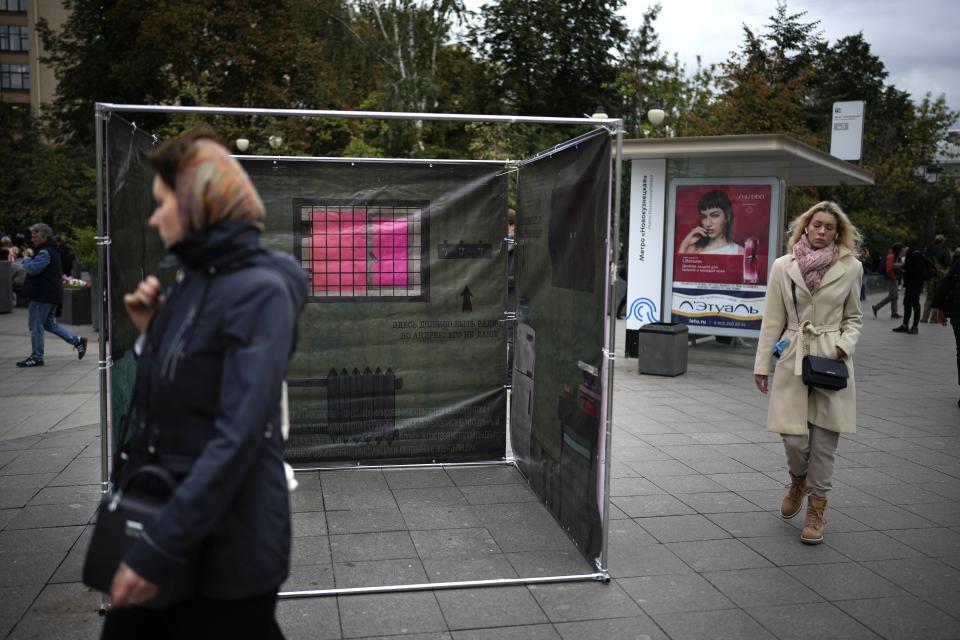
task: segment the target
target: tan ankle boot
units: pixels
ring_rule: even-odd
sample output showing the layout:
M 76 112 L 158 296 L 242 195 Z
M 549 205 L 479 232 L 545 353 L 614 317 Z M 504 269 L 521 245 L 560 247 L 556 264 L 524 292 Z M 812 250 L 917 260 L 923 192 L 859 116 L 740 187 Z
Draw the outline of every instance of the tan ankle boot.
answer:
M 813 545 L 819 544 L 823 541 L 824 512 L 827 505 L 827 499 L 812 495 L 808 496 L 808 504 L 804 527 L 801 534 L 801 543 Z
M 806 492 L 805 476 L 798 478 L 791 475 L 791 481 L 787 493 L 782 502 L 780 509 L 781 516 L 785 519 L 789 519 L 795 516 L 801 510 L 804 496 Z

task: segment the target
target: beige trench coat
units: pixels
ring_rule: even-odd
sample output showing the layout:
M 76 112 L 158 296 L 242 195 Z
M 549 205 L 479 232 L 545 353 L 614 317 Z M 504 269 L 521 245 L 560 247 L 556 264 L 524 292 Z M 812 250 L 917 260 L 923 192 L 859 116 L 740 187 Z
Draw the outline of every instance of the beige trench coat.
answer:
M 849 249 L 841 248 L 837 262 L 825 273 L 815 294 L 811 295 L 804 281 L 796 258 L 791 254 L 780 257 L 774 263 L 770 275 L 754 370 L 754 374 L 769 375 L 774 349 L 786 324 L 787 329 L 783 337 L 789 338 L 790 344 L 775 363 L 773 378 L 769 387 L 768 429 L 776 433 L 799 435 L 807 433 L 809 423 L 822 428 L 842 433 L 854 433 L 856 428 L 856 395 L 854 370 L 852 358 L 860 333 L 862 318 L 859 296 L 862 279 L 862 265 Z M 843 390 L 832 391 L 806 387 L 801 378 L 802 355 L 797 329 L 805 326 L 804 334 L 810 355 L 837 358 L 837 345 L 847 354 L 845 359 L 849 372 L 848 386 Z M 791 290 L 791 283 L 796 284 L 796 311 Z

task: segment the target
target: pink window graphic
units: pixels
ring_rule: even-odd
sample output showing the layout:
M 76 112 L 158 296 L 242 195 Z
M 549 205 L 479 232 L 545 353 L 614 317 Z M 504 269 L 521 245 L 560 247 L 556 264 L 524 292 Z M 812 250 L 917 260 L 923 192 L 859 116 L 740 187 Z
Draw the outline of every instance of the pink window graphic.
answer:
M 418 292 L 411 290 L 409 221 L 406 217 L 384 216 L 372 216 L 361 210 L 349 209 L 345 211 L 314 209 L 309 215 L 311 226 L 309 241 L 308 258 L 314 295 L 353 296 L 376 295 L 407 295 Z
M 406 218 L 385 217 L 377 217 L 373 219 L 373 287 L 401 287 L 406 288 L 408 283 L 408 261 L 409 257 L 408 236 L 408 226 Z
M 365 213 L 330 211 L 312 212 L 312 246 L 310 252 L 310 261 L 312 265 L 312 287 L 314 292 L 323 293 L 334 292 L 347 295 L 363 295 L 367 289 L 366 270 L 367 239 L 366 232 L 366 217 Z

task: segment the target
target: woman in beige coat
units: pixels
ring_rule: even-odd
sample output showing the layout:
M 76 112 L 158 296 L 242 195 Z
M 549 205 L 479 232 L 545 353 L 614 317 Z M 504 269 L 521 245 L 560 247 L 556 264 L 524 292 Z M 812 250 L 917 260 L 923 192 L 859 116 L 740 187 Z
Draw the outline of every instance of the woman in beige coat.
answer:
M 807 544 L 822 543 L 826 495 L 831 487 L 835 453 L 840 434 L 856 432 L 856 395 L 852 356 L 863 324 L 859 298 L 863 268 L 857 257 L 860 235 L 843 211 L 834 202 L 820 202 L 792 222 L 787 254 L 774 261 L 770 275 L 754 371 L 755 384 L 763 394 L 769 392 L 768 429 L 782 435 L 791 482 L 779 512 L 785 518 L 792 518 L 801 510 L 804 494 L 809 494 L 807 513 L 800 540 Z M 801 364 L 804 353 L 845 360 L 849 373 L 847 388 L 836 391 L 807 387 L 801 379 Z M 786 343 L 775 363 L 772 385 L 768 380 L 777 342 Z

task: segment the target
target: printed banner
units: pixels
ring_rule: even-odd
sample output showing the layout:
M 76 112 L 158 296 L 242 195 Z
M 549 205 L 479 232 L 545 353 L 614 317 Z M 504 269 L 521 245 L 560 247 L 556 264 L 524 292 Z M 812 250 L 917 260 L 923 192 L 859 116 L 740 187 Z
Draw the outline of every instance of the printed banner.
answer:
M 632 163 L 630 205 L 629 243 L 625 260 L 627 268 L 627 289 L 626 328 L 633 330 L 650 323 L 659 322 L 662 316 L 663 250 L 665 212 L 664 204 L 666 167 L 666 159 L 634 159 Z
M 292 254 L 309 276 L 310 291 L 298 324 L 298 344 L 288 374 L 291 433 L 284 447 L 287 461 L 298 464 L 369 461 L 412 462 L 498 460 L 506 454 L 506 334 L 503 321 L 506 298 L 507 253 L 503 241 L 507 228 L 507 176 L 500 162 L 396 162 L 311 159 L 281 160 L 265 158 L 242 161 L 267 208 L 260 242 L 268 248 Z M 152 173 L 143 160 L 152 148 L 152 139 L 113 117 L 109 140 L 111 157 L 109 226 L 111 235 L 110 342 L 113 360 L 123 363 L 112 371 L 113 395 L 120 409 L 134 381 L 128 353 L 138 335 L 123 307 L 123 294 L 133 290 L 144 274 L 154 273 L 167 284 L 176 278 L 158 236 L 144 225 L 152 210 L 150 191 Z
M 775 178 L 711 179 L 676 179 L 671 182 L 671 204 L 668 225 L 668 246 L 671 251 L 668 261 L 668 280 L 671 284 L 670 321 L 688 324 L 691 333 L 753 337 L 759 335 L 768 272 L 774 258 L 779 217 L 779 183 Z
M 611 146 L 609 131 L 600 129 L 581 137 L 576 145 L 537 157 L 519 168 L 517 200 L 517 327 L 510 428 L 513 453 L 530 486 L 592 564 L 601 553 L 603 537 L 601 504 L 604 500 L 605 470 L 601 453 L 604 439 L 602 372 L 604 335 L 604 300 L 607 288 L 606 245 L 610 183 Z

